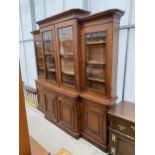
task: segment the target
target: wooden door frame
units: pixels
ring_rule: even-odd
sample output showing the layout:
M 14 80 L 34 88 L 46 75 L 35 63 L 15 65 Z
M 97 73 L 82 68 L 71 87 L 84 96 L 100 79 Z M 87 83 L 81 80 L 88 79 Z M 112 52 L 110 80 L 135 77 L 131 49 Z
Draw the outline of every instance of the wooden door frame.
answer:
M 52 26 L 45 27 L 40 29 L 40 33 L 43 47 L 44 62 L 45 72 L 45 78 L 47 81 L 47 72 L 46 67 L 45 63 L 46 65 L 45 59 L 45 55 L 43 42 L 43 38 L 42 33 L 50 31 L 52 31 L 53 43 L 54 48 L 54 52 L 55 66 L 56 81 L 56 84 L 60 85 L 59 84 L 58 69 L 58 63 L 57 58 L 56 45 L 55 36 L 54 29 L 54 25 L 50 25 Z M 53 82 L 52 84 L 54 84 Z
M 74 62 L 75 78 L 75 87 L 74 89 L 78 90 L 80 89 L 79 74 L 79 62 L 78 47 L 78 38 L 79 40 L 78 35 L 79 29 L 78 25 L 78 21 L 75 19 L 67 21 L 60 23 L 56 24 L 55 27 L 56 44 L 57 50 L 57 55 L 59 70 L 59 74 L 60 86 L 64 87 L 65 89 L 66 85 L 65 87 L 61 82 L 61 68 L 60 64 L 61 66 L 60 58 L 59 43 L 58 29 L 67 27 L 72 26 L 73 28 L 73 46 Z
M 109 24 L 97 25 L 95 26 L 85 27 L 81 29 L 81 50 L 80 54 L 81 60 L 81 68 L 84 68 L 84 70 L 81 69 L 80 71 L 81 77 L 80 82 L 81 80 L 81 90 L 83 91 L 87 91 L 86 84 L 86 73 L 85 50 L 85 40 L 84 35 L 88 33 L 101 32 L 105 32 L 107 33 L 106 38 L 106 57 L 105 62 L 106 60 L 105 73 L 106 73 L 105 78 L 105 93 L 102 93 L 102 94 L 107 96 L 108 92 L 108 87 L 111 87 L 111 81 L 112 65 L 112 34 L 111 23 Z

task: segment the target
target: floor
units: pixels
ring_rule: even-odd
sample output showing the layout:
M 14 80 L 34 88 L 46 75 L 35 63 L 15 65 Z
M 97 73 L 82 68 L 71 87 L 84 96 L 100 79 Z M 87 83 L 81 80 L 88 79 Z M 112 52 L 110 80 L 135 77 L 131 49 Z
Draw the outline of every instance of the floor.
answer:
M 50 152 L 51 152 L 51 155 L 55 155 L 57 151 L 63 147 L 67 149 L 74 155 L 108 155 L 99 149 L 93 145 L 82 138 L 81 138 L 78 140 L 77 140 L 69 135 L 59 128 L 44 118 L 44 116 L 41 112 L 36 109 L 31 107 L 32 106 L 27 105 L 26 107 L 28 123 L 29 131 L 30 135 L 41 144 L 44 148 Z

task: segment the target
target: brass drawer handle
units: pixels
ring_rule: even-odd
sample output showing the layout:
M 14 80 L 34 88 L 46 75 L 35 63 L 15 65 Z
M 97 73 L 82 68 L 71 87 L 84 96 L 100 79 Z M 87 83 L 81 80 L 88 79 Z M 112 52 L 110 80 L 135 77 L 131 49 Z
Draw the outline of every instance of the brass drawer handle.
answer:
M 116 135 L 114 134 L 112 134 L 112 142 L 116 142 Z
M 120 125 L 119 123 L 118 128 L 122 131 L 126 130 L 126 127 L 122 125 Z
M 131 130 L 132 128 L 135 132 L 135 126 L 131 126 Z
M 111 146 L 111 155 L 115 155 L 116 154 L 116 150 L 115 147 Z

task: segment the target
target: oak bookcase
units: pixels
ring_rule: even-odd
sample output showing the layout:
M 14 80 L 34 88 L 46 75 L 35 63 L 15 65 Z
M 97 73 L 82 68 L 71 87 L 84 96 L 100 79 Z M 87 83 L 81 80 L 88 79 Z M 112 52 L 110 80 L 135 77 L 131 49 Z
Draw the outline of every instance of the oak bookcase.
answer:
M 39 29 L 32 32 L 34 39 L 34 43 L 36 52 L 36 56 L 38 75 L 38 79 L 36 80 L 38 99 L 38 109 L 44 112 L 46 118 L 76 138 L 83 137 L 97 146 L 105 152 L 108 150 L 107 121 L 107 112 L 109 108 L 115 104 L 116 98 L 117 65 L 118 57 L 118 51 L 119 29 L 120 19 L 124 12 L 118 9 L 113 9 L 93 14 L 88 11 L 79 9 L 72 9 L 37 22 Z

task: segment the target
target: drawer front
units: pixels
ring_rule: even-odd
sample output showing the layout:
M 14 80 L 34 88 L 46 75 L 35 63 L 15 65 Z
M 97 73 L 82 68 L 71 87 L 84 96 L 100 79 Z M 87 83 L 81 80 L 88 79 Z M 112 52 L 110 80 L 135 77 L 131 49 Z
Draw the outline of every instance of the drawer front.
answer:
M 127 138 L 121 136 L 120 134 L 116 133 L 115 132 L 110 130 L 109 133 L 109 155 L 135 155 L 135 145 L 134 141 Z
M 130 136 L 134 138 L 135 136 L 135 124 L 121 119 L 117 118 L 111 116 L 110 119 L 110 126 L 111 128 L 120 132 L 129 136 Z

